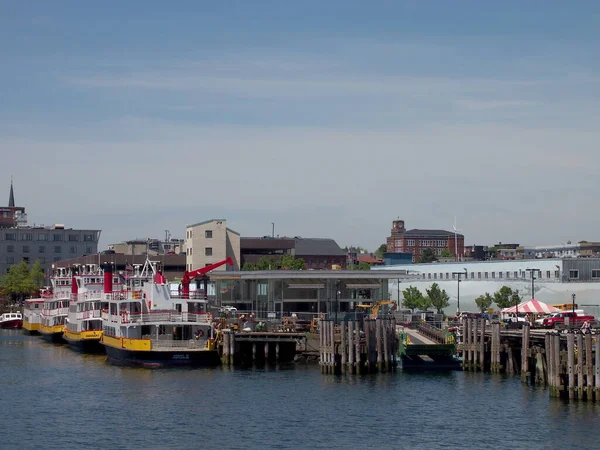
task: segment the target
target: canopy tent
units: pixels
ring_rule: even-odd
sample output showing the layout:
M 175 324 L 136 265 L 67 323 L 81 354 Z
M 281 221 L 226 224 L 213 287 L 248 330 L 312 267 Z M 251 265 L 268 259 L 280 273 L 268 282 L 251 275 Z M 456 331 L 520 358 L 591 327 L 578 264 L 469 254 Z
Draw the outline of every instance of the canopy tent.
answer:
M 543 314 L 548 314 L 552 313 L 559 312 L 559 310 L 545 303 L 539 301 L 532 299 L 521 303 L 517 306 L 506 308 L 501 311 L 503 313 L 516 313 L 517 311 L 520 313 Z

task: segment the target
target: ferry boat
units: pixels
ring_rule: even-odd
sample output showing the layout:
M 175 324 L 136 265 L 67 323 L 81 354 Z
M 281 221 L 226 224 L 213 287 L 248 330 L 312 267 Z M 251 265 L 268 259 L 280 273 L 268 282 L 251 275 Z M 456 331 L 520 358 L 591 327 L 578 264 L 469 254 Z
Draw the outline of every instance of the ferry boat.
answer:
M 88 353 L 104 353 L 104 348 L 100 343 L 102 335 L 102 324 L 101 311 L 107 307 L 107 303 L 105 286 L 110 286 L 111 291 L 113 285 L 117 283 L 119 279 L 106 280 L 113 277 L 112 266 L 106 264 L 102 269 L 93 263 L 71 268 L 73 274 L 71 285 L 71 294 L 68 314 L 64 326 L 63 338 L 73 349 Z
M 15 312 L 3 313 L 0 317 L 0 328 L 21 328 L 23 324 L 22 315 L 20 311 Z
M 126 289 L 122 291 L 112 291 L 107 310 L 102 312 L 103 334 L 101 341 L 105 348 L 108 362 L 115 364 L 148 367 L 177 366 L 215 366 L 220 364 L 220 359 L 215 342 L 212 315 L 206 311 L 206 299 L 189 298 L 189 283 L 190 277 L 206 273 L 226 263 L 232 264 L 231 258 L 192 272 L 184 272 L 184 294 L 180 297 L 176 295 L 171 296 L 170 288 L 156 262 L 146 261 L 140 273 L 127 280 Z M 104 285 L 107 291 L 111 291 L 113 287 Z
M 68 314 L 71 295 L 72 283 L 72 276 L 71 269 L 67 268 L 58 268 L 51 279 L 52 285 L 52 295 L 45 299 L 41 311 L 41 323 L 39 331 L 42 338 L 48 341 L 56 343 L 60 343 L 64 342 L 63 337 L 64 326 Z
M 33 335 L 38 335 L 41 325 L 41 312 L 44 302 L 44 298 L 35 298 L 33 299 L 27 299 L 24 304 L 23 331 L 24 334 Z

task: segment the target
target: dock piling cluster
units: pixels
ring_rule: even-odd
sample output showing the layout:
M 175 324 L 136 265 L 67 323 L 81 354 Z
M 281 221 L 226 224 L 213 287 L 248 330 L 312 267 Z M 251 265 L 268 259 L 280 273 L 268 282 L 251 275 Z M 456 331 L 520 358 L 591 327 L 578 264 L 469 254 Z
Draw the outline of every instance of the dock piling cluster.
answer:
M 341 321 L 337 328 L 333 320 L 323 320 L 319 321 L 320 331 L 320 363 L 322 373 L 333 373 L 337 374 L 348 373 L 354 374 L 380 372 L 391 372 L 395 370 L 397 365 L 396 359 L 397 349 L 396 322 L 395 318 L 380 318 L 376 319 L 353 320 Z

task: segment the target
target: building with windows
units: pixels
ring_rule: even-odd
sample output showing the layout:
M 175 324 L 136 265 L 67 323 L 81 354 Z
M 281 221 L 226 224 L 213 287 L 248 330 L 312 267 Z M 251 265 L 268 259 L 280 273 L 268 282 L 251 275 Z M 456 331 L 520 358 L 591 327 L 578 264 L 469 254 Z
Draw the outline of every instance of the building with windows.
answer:
M 28 226 L 24 208 L 15 206 L 13 186 L 11 182 L 8 208 L 0 208 L 3 215 L 2 225 L 0 227 L 0 274 L 8 273 L 9 267 L 23 260 L 32 263 L 39 260 L 45 272 L 49 273 L 52 263 L 67 258 L 97 253 L 101 230 L 86 230 L 67 228 L 61 224 L 57 224 L 50 226 Z M 13 213 L 12 221 L 4 220 L 9 218 L 4 216 L 4 210 L 9 210 Z
M 179 239 L 171 238 L 165 241 L 148 237 L 147 239 L 134 239 L 115 244 L 108 245 L 108 249 L 121 254 L 149 255 L 152 256 L 166 254 L 173 254 L 177 255 L 184 252 L 184 239 Z
M 186 231 L 185 247 L 186 251 L 186 264 L 187 270 L 192 270 L 212 264 L 224 260 L 229 257 L 233 260 L 234 266 L 224 265 L 215 270 L 240 270 L 240 234 L 227 227 L 226 219 L 212 219 L 187 226 Z
M 568 303 L 572 301 L 572 295 L 575 294 L 577 304 L 588 308 L 593 315 L 596 308 L 600 314 L 600 258 L 553 258 L 530 260 L 501 260 L 437 263 L 374 267 L 372 270 L 393 270 L 406 269 L 408 280 L 402 280 L 400 289 L 390 280 L 389 292 L 400 292 L 410 286 L 416 286 L 423 294 L 435 282 L 450 295 L 450 305 L 447 309 L 446 313 L 455 313 L 458 306 L 458 286 L 460 277 L 460 311 L 476 311 L 475 298 L 486 293 L 493 294 L 505 285 L 513 289 L 518 289 L 524 300 L 534 298 L 549 304 Z M 532 294 L 532 275 L 534 290 Z
M 418 229 L 406 230 L 404 220 L 394 220 L 390 236 L 387 239 L 387 252 L 412 253 L 413 257 L 413 262 L 418 260 L 424 249 L 431 249 L 435 254 L 440 255 L 443 250 L 448 250 L 456 259 L 464 259 L 464 237 L 462 234 L 441 230 Z

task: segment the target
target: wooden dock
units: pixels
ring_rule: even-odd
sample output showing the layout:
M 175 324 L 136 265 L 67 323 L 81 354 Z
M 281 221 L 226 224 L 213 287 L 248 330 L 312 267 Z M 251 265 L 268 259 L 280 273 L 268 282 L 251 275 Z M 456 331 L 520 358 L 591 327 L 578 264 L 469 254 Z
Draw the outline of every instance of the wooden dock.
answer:
M 305 333 L 287 332 L 255 332 L 257 331 L 246 332 L 234 331 L 226 329 L 222 331 L 221 355 L 222 363 L 229 366 L 238 365 L 258 365 L 288 363 L 293 362 L 295 357 L 298 346 L 306 339 Z

